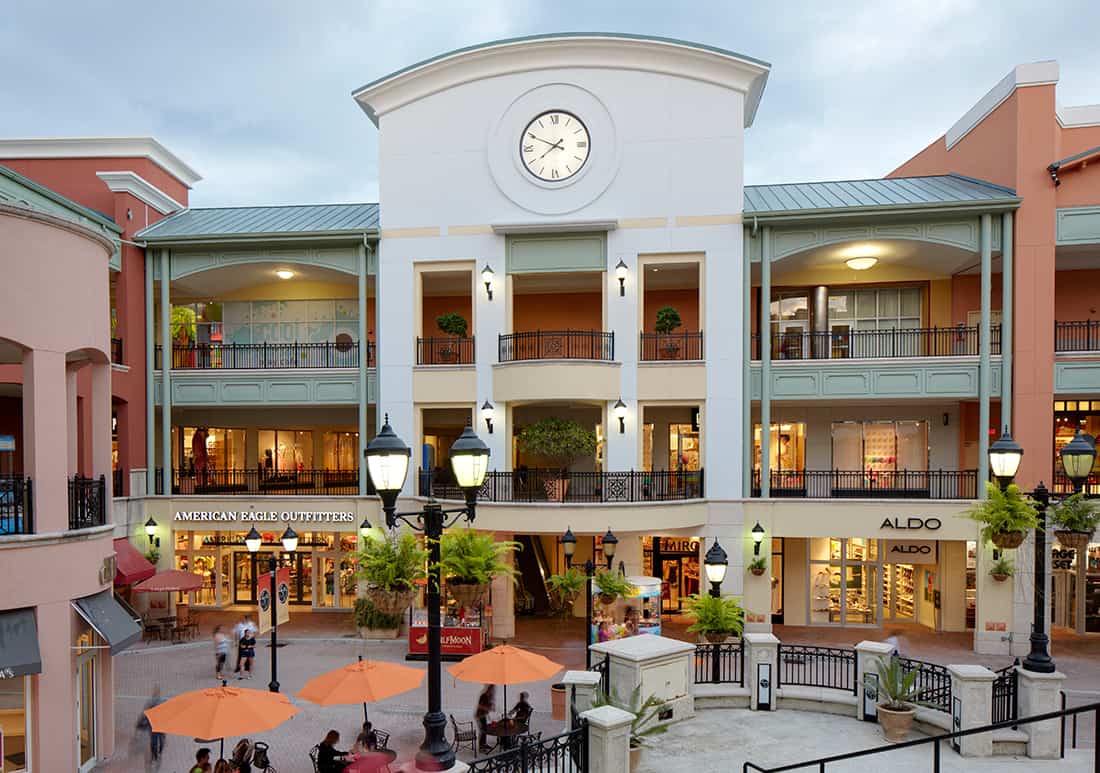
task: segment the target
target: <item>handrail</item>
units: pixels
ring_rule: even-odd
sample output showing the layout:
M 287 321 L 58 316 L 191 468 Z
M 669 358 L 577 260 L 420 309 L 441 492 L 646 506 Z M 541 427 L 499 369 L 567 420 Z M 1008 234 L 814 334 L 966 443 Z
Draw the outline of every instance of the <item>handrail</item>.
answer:
M 970 729 L 955 731 L 913 740 L 901 742 L 789 764 L 773 767 L 762 767 L 746 760 L 742 767 L 742 773 L 748 773 L 753 770 L 763 773 L 781 773 L 817 765 L 820 771 L 824 771 L 826 764 L 907 748 L 929 744 L 933 744 L 933 772 L 937 773 L 940 769 L 940 745 L 942 741 L 990 732 L 1003 729 L 1012 729 L 1018 726 L 1056 719 L 1091 711 L 1096 712 L 1096 724 L 1094 728 L 1094 740 L 1100 740 L 1100 701 L 1082 706 L 1018 719 L 994 723 Z M 1095 753 L 1100 759 L 1100 746 L 1097 746 Z

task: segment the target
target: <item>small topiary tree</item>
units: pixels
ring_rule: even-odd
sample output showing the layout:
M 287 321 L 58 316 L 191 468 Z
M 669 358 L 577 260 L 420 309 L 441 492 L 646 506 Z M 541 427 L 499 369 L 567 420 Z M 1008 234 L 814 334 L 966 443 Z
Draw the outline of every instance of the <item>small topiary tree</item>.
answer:
M 657 311 L 654 329 L 659 334 L 668 335 L 682 325 L 682 319 L 678 311 L 672 306 L 666 305 Z
M 443 334 L 461 338 L 467 337 L 468 327 L 467 320 L 460 314 L 456 312 L 450 312 L 436 317 L 436 325 Z
M 557 469 L 563 472 L 580 458 L 595 455 L 598 440 L 595 432 L 584 427 L 574 420 L 555 417 L 547 417 L 522 429 L 518 438 L 521 449 L 526 453 L 545 458 L 551 461 Z

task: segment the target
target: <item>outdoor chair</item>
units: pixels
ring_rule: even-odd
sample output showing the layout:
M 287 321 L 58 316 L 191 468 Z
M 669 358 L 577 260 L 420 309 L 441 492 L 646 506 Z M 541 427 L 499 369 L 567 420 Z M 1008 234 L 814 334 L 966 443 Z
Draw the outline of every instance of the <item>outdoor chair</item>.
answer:
M 376 730 L 374 731 L 377 743 L 377 749 L 384 750 L 388 749 L 388 741 L 390 737 L 390 733 Z
M 309 752 L 309 757 L 312 763 L 314 773 L 320 773 L 318 761 L 319 753 L 319 745 L 314 745 Z
M 454 733 L 453 747 L 456 752 L 460 750 L 462 746 L 467 745 L 476 756 L 477 750 L 477 733 L 474 728 L 474 724 L 472 721 L 460 723 L 457 722 L 451 713 L 450 718 Z

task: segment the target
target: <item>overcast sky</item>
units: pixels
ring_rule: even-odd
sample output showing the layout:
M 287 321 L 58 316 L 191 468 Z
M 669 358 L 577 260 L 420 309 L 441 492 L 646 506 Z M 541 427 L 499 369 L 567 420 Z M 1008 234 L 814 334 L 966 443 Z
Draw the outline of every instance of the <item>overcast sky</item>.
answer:
M 939 136 L 1017 63 L 1055 58 L 1061 62 L 1060 102 L 1068 105 L 1100 102 L 1100 54 L 1096 34 L 1096 0 L 1004 0 L 982 3 L 969 0 L 882 0 L 878 2 L 704 2 L 649 0 L 616 3 L 593 0 L 482 0 L 475 2 L 412 0 L 179 0 L 172 2 L 113 0 L 4 0 L 0 28 L 0 134 L 10 137 L 154 135 L 204 176 L 192 192 L 191 205 L 376 201 L 378 196 L 376 130 L 350 97 L 351 90 L 400 67 L 455 48 L 504 37 L 562 31 L 611 31 L 663 35 L 719 46 L 771 62 L 772 70 L 754 126 L 747 133 L 746 182 L 755 183 L 881 176 Z

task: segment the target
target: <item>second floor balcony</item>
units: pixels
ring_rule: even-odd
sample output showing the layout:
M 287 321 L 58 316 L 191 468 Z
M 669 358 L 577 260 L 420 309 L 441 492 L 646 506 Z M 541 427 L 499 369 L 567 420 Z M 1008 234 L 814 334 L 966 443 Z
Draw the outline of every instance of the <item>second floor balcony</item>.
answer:
M 106 525 L 106 478 L 102 475 L 97 478 L 90 478 L 79 476 L 70 479 L 68 485 L 69 530 L 76 530 Z
M 927 499 L 968 500 L 977 498 L 977 470 L 807 470 L 789 471 L 777 470 L 770 473 L 770 497 L 775 498 L 792 498 Z M 755 498 L 761 496 L 760 470 L 753 470 L 752 494 Z
M 532 468 L 523 470 L 489 472 L 478 496 L 479 501 L 510 503 L 600 503 L 626 502 L 639 503 L 696 499 L 704 496 L 704 470 L 640 471 L 565 471 Z M 449 469 L 420 470 L 418 495 L 450 499 L 463 499 L 463 494 Z
M 1100 351 L 1100 320 L 1081 320 L 1077 321 L 1055 321 L 1055 353 L 1094 352 Z
M 979 327 L 958 325 L 949 327 L 915 328 L 898 328 L 875 330 L 834 329 L 830 331 L 790 330 L 775 332 L 769 337 L 772 361 L 851 359 L 887 359 L 913 357 L 977 357 L 980 353 Z M 990 350 L 992 355 L 1000 355 L 1001 325 L 992 325 L 991 330 Z M 753 360 L 759 360 L 761 356 L 759 335 L 753 335 Z
M 704 359 L 703 340 L 703 331 L 696 332 L 675 332 L 666 334 L 650 333 L 644 332 L 640 333 L 639 361 L 700 361 Z
M 0 536 L 28 534 L 34 534 L 33 499 L 32 480 L 20 474 L 7 474 L 0 476 Z
M 591 330 L 538 330 L 500 335 L 498 341 L 499 363 L 539 360 L 572 359 L 600 361 L 613 361 L 615 357 L 614 333 Z
M 172 346 L 172 369 L 194 370 L 287 369 L 358 368 L 360 360 L 360 342 L 339 340 L 334 342 L 314 343 L 253 343 L 249 344 L 197 343 Z M 367 342 L 367 367 L 375 366 L 375 345 Z M 163 368 L 163 348 L 157 345 L 155 355 L 155 369 Z
M 172 469 L 172 495 L 215 495 L 260 494 L 276 496 L 354 496 L 359 494 L 359 472 L 355 469 L 301 469 L 282 471 L 259 469 Z M 156 484 L 156 495 L 164 495 L 161 471 L 157 469 Z M 368 486 L 368 493 L 373 493 L 373 489 Z

